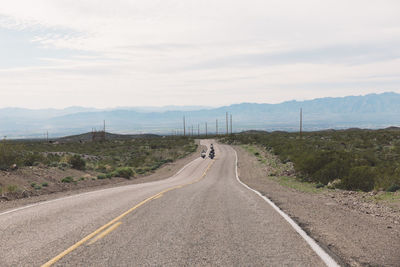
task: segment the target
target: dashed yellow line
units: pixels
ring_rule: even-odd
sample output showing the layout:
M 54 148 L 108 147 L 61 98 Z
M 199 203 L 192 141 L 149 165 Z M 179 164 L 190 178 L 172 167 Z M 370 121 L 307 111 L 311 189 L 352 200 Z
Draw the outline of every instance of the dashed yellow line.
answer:
M 90 245 L 91 245 L 101 239 L 114 230 L 122 224 L 122 222 L 118 222 L 114 224 L 104 231 L 98 235 L 87 244 Z
M 200 181 L 204 178 L 211 167 L 215 161 L 214 159 L 208 166 L 201 177 L 197 179 L 192 182 L 172 187 L 162 191 L 146 199 L 133 207 L 99 228 L 76 243 L 58 255 L 41 266 L 44 267 L 48 267 L 54 264 L 67 255 L 88 241 L 94 238 L 88 245 L 92 244 L 117 228 L 121 224 L 120 220 L 127 215 L 146 203 L 152 200 L 162 197 L 163 194 L 170 191 L 181 188 L 185 186 L 193 184 Z

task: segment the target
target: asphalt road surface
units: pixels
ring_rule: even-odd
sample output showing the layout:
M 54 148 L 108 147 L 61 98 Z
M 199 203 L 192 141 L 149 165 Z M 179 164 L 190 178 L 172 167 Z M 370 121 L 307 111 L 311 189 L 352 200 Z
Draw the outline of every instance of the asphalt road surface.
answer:
M 0 214 L 0 266 L 6 266 L 193 266 L 326 266 L 321 259 L 295 230 L 264 200 L 239 183 L 236 178 L 235 167 L 235 153 L 231 147 L 223 145 L 215 145 L 216 155 L 215 160 L 198 158 L 190 163 L 182 170 L 172 177 L 161 181 L 112 188 L 55 200 Z M 209 145 L 208 141 L 202 143 Z

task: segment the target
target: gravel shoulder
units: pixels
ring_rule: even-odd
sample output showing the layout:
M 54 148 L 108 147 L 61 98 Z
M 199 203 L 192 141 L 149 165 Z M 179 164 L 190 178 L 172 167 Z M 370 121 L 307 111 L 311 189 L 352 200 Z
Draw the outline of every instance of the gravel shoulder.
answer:
M 273 201 L 284 211 L 297 221 L 300 226 L 324 248 L 341 259 L 343 265 L 354 266 L 400 266 L 400 214 L 399 210 L 388 205 L 384 205 L 370 201 L 365 201 L 370 197 L 368 193 L 350 192 L 339 190 L 330 190 L 326 189 L 316 190 L 301 190 L 285 185 L 285 181 L 276 176 L 270 176 L 272 170 L 270 165 L 266 164 L 265 160 L 261 160 L 241 147 L 235 146 L 238 155 L 239 175 L 241 180 L 249 186 L 259 191 Z
M 123 178 L 115 177 L 111 179 L 98 180 L 94 181 L 80 181 L 77 185 L 71 184 L 61 185 L 63 186 L 60 191 L 44 191 L 39 195 L 28 194 L 26 197 L 8 201 L 0 198 L 0 211 L 3 211 L 16 208 L 35 203 L 64 197 L 68 196 L 112 187 L 143 183 L 151 182 L 169 178 L 177 172 L 184 166 L 193 160 L 199 157 L 201 151 L 204 147 L 199 145 L 196 151 L 184 158 L 179 159 L 171 163 L 167 163 L 150 175 L 136 177 L 130 180 Z M 91 173 L 74 170 L 69 170 L 65 172 L 65 176 L 71 175 L 77 177 L 88 175 L 96 175 Z M 33 173 L 37 172 L 36 181 L 41 182 L 40 179 L 43 174 L 36 168 L 30 172 Z M 46 169 L 46 175 L 51 175 L 50 171 Z

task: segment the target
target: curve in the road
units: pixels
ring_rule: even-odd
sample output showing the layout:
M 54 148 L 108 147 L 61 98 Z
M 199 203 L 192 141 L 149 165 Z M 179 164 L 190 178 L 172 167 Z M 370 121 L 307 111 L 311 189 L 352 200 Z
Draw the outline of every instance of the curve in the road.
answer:
M 239 183 L 259 196 L 263 199 L 277 211 L 293 228 L 307 243 L 313 250 L 324 262 L 327 266 L 332 267 L 339 267 L 335 260 L 318 245 L 315 240 L 310 237 L 291 217 L 284 212 L 272 201 L 267 197 L 263 195 L 258 191 L 250 187 L 241 181 L 238 175 L 238 158 L 237 153 L 235 150 L 236 164 L 236 177 Z

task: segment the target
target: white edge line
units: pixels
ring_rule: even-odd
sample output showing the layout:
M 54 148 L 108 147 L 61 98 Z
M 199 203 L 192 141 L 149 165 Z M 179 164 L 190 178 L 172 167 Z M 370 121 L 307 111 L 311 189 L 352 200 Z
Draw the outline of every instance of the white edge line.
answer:
M 75 197 L 78 197 L 86 195 L 100 192 L 114 189 L 120 187 L 124 187 L 128 185 L 123 185 L 125 186 L 119 186 L 103 189 L 87 192 L 73 195 L 65 197 L 55 199 L 31 204 L 17 208 L 0 213 L 0 216 L 15 212 L 33 207 L 48 204 L 54 202 L 63 200 Z M 183 167 L 175 174 L 172 176 L 168 178 L 170 178 L 174 177 L 181 173 L 181 172 L 192 164 L 197 160 L 200 158 L 197 158 L 188 163 Z
M 274 203 L 270 199 L 263 195 L 258 191 L 251 188 L 240 180 L 238 174 L 238 157 L 235 149 L 236 163 L 235 169 L 236 171 L 236 178 L 238 182 L 248 189 L 252 191 L 256 194 L 262 198 L 278 212 L 294 229 L 308 244 L 312 249 L 322 260 L 327 266 L 332 267 L 336 267 L 340 266 L 336 261 L 317 244 L 315 240 L 310 237 L 297 223 L 284 212 Z

